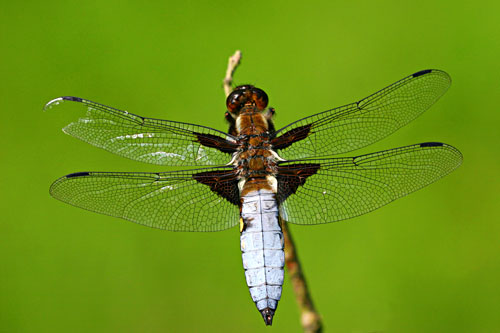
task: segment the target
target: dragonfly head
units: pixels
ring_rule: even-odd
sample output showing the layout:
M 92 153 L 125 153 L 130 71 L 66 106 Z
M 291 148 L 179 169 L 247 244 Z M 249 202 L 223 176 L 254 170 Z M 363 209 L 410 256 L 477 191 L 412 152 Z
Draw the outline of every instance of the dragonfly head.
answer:
M 263 111 L 266 107 L 268 103 L 268 97 L 266 93 L 262 90 L 251 85 L 242 85 L 235 88 L 227 98 L 226 103 L 228 111 L 233 115 L 237 115 L 240 110 L 243 106 L 248 105 L 255 106 L 259 111 Z

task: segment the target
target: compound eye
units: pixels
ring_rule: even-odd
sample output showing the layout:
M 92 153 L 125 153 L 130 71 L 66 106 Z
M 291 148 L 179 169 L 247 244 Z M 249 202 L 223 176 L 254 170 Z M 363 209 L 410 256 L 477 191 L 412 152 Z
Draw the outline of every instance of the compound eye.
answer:
M 235 90 L 230 94 L 226 100 L 226 104 L 228 111 L 232 113 L 236 113 L 240 110 L 242 106 L 248 103 L 254 104 L 259 111 L 263 111 L 266 107 L 268 103 L 268 97 L 266 93 L 262 90 L 254 87 L 250 85 L 243 85 L 235 88 Z
M 262 111 L 267 107 L 268 103 L 268 97 L 266 93 L 262 90 L 254 87 L 252 90 L 252 97 L 251 97 L 257 107 L 259 111 Z
M 241 107 L 243 96 L 244 98 L 244 91 L 242 90 L 237 89 L 230 93 L 226 100 L 226 105 L 229 112 L 234 113 Z

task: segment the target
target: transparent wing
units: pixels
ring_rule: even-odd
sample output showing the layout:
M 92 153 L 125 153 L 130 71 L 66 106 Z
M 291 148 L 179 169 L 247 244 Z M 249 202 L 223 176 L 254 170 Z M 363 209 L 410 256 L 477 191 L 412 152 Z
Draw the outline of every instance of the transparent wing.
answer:
M 177 166 L 224 165 L 230 161 L 233 150 L 236 146 L 233 137 L 228 134 L 206 127 L 191 124 L 143 117 L 77 97 L 66 96 L 57 98 L 49 102 L 45 107 L 45 110 L 64 101 L 76 102 L 87 110 L 85 116 L 67 125 L 62 131 L 68 134 L 91 144 L 122 156 L 138 161 L 161 165 Z
M 297 187 L 296 192 L 285 199 L 278 184 L 278 199 L 285 202 L 282 205 L 282 213 L 287 221 L 298 224 L 315 224 L 335 222 L 364 214 L 383 206 L 392 201 L 424 187 L 451 172 L 461 164 L 462 155 L 456 148 L 442 143 L 423 143 L 354 157 L 304 160 L 281 164 L 291 169 L 298 168 L 294 172 L 300 175 L 300 170 L 316 165 L 316 173 L 307 178 L 303 184 Z
M 295 159 L 311 157 L 330 156 L 355 150 L 373 143 L 387 136 L 416 118 L 433 104 L 444 94 L 451 84 L 451 79 L 446 72 L 438 70 L 423 70 L 407 77 L 357 102 L 343 106 L 307 117 L 293 123 L 277 131 L 275 135 L 282 135 L 274 140 L 275 146 L 284 148 L 277 153 L 285 159 Z
M 173 231 L 217 231 L 229 228 L 237 224 L 239 217 L 239 208 L 213 191 L 210 187 L 198 182 L 203 181 L 207 184 L 214 179 L 208 175 L 215 172 L 219 175 L 226 174 L 228 179 L 232 178 L 234 170 L 225 168 L 209 168 L 195 170 L 158 173 L 96 172 L 81 172 L 68 175 L 55 181 L 49 190 L 52 196 L 66 203 L 92 211 L 121 218 L 151 227 Z

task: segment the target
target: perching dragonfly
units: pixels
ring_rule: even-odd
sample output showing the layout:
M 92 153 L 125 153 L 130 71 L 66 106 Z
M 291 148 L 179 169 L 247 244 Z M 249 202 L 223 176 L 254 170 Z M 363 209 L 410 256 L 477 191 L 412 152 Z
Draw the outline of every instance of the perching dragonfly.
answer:
M 66 96 L 51 100 L 45 108 L 67 101 L 79 103 L 87 111 L 84 116 L 66 126 L 64 132 L 98 147 L 134 160 L 168 166 L 212 166 L 203 168 L 166 172 L 76 172 L 55 180 L 50 189 L 51 195 L 64 202 L 92 211 L 121 218 L 151 227 L 173 231 L 219 231 L 239 225 L 242 256 L 246 279 L 252 298 L 267 325 L 271 325 L 281 294 L 284 275 L 284 242 L 280 219 L 296 224 L 308 225 L 335 222 L 367 213 L 423 187 L 451 172 L 461 164 L 462 155 L 456 148 L 440 142 L 426 142 L 358 156 L 335 158 L 330 156 L 352 151 L 378 141 L 416 118 L 440 98 L 450 86 L 451 80 L 448 74 L 439 70 L 423 70 L 406 77 L 359 101 L 309 116 L 276 130 L 273 121 L 274 109 L 267 108 L 268 97 L 264 91 L 250 85 L 239 86 L 227 97 L 225 117 L 229 124 L 228 133 L 200 125 L 142 117 L 81 98 Z

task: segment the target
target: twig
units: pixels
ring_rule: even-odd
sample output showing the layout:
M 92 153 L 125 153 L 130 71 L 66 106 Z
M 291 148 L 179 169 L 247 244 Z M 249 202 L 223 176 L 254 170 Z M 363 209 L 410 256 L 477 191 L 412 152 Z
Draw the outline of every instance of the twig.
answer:
M 287 269 L 301 314 L 301 323 L 305 332 L 311 333 L 322 332 L 322 326 L 321 317 L 314 307 L 312 299 L 307 287 L 306 281 L 298 258 L 296 248 L 286 221 L 280 218 L 284 236 L 285 244 L 285 262 Z M 237 50 L 229 59 L 225 78 L 223 79 L 226 98 L 231 93 L 232 89 L 233 75 L 241 60 L 241 51 Z
M 315 308 L 310 294 L 307 285 L 304 274 L 302 270 L 295 245 L 286 221 L 281 218 L 281 223 L 285 241 L 285 261 L 287 269 L 301 314 L 301 323 L 305 332 L 322 332 L 322 324 L 320 315 Z
M 234 72 L 240 63 L 241 59 L 241 52 L 242 51 L 238 50 L 229 58 L 225 77 L 223 81 L 224 85 L 224 89 L 226 97 L 232 92 L 233 88 L 232 89 L 233 76 Z

